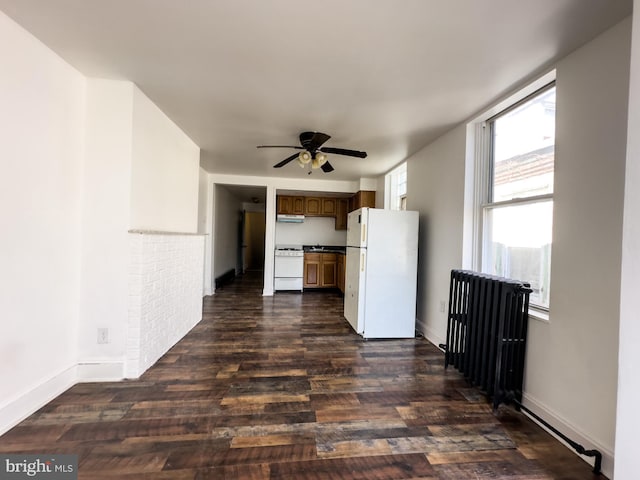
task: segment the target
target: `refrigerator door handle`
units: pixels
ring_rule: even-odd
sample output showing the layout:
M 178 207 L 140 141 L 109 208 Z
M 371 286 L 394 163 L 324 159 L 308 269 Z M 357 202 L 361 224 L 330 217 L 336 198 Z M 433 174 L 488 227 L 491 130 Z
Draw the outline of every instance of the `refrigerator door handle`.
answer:
M 363 244 L 365 243 L 366 239 L 366 228 L 367 224 L 362 224 L 362 230 L 361 228 L 362 234 L 362 239 L 361 239 Z
M 365 268 L 365 252 L 361 253 L 361 258 L 360 267 L 361 272 L 364 272 Z

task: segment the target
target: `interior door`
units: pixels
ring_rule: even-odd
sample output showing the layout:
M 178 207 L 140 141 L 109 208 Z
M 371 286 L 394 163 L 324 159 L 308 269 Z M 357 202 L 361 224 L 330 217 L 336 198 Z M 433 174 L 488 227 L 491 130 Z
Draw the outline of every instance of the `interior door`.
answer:
M 246 271 L 247 267 L 246 240 L 246 231 L 247 227 L 246 216 L 246 211 L 242 210 L 240 213 L 240 218 L 238 224 L 238 232 L 237 236 L 238 242 L 237 251 L 236 268 L 236 272 L 242 274 Z
M 255 212 L 247 211 L 245 213 L 246 233 L 245 237 L 246 253 L 245 265 L 248 270 L 262 270 L 264 265 L 265 252 L 264 248 L 265 238 L 265 227 L 266 219 L 265 212 Z

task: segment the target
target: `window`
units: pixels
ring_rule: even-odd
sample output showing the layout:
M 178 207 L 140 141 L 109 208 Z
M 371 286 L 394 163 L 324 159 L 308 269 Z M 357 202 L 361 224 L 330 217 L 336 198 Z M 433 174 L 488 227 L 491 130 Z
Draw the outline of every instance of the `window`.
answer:
M 550 84 L 486 121 L 484 128 L 488 137 L 485 167 L 486 189 L 482 206 L 482 270 L 487 273 L 529 282 L 533 290 L 530 299 L 532 306 L 548 310 L 549 303 L 550 271 L 552 227 L 555 131 L 555 84 Z
M 393 210 L 406 210 L 407 190 L 407 167 L 406 161 L 386 175 L 386 195 L 385 208 Z

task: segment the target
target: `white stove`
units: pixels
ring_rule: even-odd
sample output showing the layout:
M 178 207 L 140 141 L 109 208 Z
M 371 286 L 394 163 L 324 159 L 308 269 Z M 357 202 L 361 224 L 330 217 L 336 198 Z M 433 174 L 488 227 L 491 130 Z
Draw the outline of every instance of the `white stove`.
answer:
M 274 274 L 274 291 L 285 290 L 294 290 L 303 291 L 304 254 L 302 245 L 276 245 L 275 251 Z

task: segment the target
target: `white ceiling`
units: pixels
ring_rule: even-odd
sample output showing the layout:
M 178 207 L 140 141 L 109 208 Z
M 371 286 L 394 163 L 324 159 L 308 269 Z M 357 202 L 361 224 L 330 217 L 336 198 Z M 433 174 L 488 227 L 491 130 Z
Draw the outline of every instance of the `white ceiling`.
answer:
M 337 180 L 350 180 L 382 174 L 452 127 L 470 117 L 535 73 L 541 73 L 563 56 L 631 13 L 633 0 L 193 0 L 0 0 L 1 9 L 87 76 L 132 80 L 202 148 L 201 166 L 214 173 L 309 178 L 294 162 L 278 170 L 271 166 L 295 151 L 284 149 L 255 149 L 260 144 L 298 145 L 298 133 L 307 130 L 321 131 L 333 136 L 324 146 L 368 151 L 368 159 L 331 155 L 334 173 L 316 175 Z

